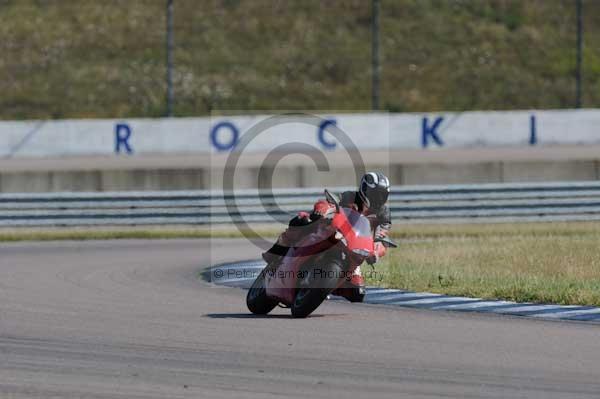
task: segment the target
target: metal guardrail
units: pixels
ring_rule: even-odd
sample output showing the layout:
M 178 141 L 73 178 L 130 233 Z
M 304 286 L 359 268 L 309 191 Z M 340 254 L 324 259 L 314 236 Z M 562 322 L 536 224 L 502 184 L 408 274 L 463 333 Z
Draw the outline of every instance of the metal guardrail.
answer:
M 301 210 L 310 209 L 315 200 L 323 197 L 323 189 L 280 189 L 271 193 L 255 190 L 236 191 L 235 199 L 239 212 L 230 213 L 228 207 L 235 196 L 213 191 L 131 192 L 10 194 L 0 194 L 0 226 L 74 226 L 184 224 L 194 225 L 227 224 L 242 220 L 255 223 L 271 223 L 278 217 L 283 220 Z M 401 186 L 390 194 L 390 205 L 394 222 L 427 223 L 470 222 L 547 221 L 600 220 L 600 182 L 490 184 L 435 186 Z M 337 188 L 332 191 L 342 191 L 350 188 Z

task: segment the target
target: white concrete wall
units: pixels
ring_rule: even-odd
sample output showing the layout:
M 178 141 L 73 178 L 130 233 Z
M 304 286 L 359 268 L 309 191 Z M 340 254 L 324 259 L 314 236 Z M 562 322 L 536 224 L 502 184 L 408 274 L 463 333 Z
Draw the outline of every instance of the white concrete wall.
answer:
M 519 147 L 570 144 L 600 144 L 600 109 L 580 110 L 487 112 L 423 114 L 333 114 L 320 116 L 334 121 L 359 149 L 405 149 L 428 148 Z M 237 129 L 240 136 L 266 116 L 233 116 L 235 117 L 105 120 L 81 120 L 0 122 L 0 158 L 85 156 L 96 155 L 112 155 L 117 153 L 117 126 L 125 126 L 118 133 L 123 138 L 129 129 L 131 135 L 128 140 L 122 140 L 119 149 L 120 154 L 134 156 L 138 154 L 213 153 L 229 151 L 233 132 L 227 125 L 217 129 L 216 138 L 211 136 L 211 130 L 223 122 L 229 123 Z M 267 130 L 249 144 L 246 151 L 265 152 L 287 143 L 297 142 L 332 151 L 344 151 L 343 146 L 328 133 L 319 136 L 319 128 L 303 123 L 287 123 Z M 220 150 L 215 145 L 220 143 L 224 148 Z M 130 154 L 125 142 L 130 146 Z

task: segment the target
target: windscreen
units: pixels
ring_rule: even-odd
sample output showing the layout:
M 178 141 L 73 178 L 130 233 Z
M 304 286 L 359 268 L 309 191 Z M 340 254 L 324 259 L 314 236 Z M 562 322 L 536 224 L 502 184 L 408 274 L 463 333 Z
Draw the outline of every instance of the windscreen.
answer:
M 365 216 L 358 212 L 352 209 L 348 208 L 342 208 L 341 212 L 342 211 L 346 216 L 349 222 L 353 228 L 357 236 L 364 237 L 371 237 L 371 228 L 369 220 Z

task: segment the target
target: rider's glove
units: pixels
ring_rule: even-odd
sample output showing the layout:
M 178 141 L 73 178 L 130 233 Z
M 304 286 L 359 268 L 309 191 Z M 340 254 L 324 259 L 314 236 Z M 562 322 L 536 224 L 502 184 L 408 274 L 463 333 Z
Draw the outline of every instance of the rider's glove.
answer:
M 310 214 L 308 212 L 300 211 L 299 213 L 298 211 L 297 218 L 299 220 L 310 220 Z
M 375 264 L 379 259 L 380 258 L 384 256 L 386 252 L 386 248 L 382 243 L 378 242 L 377 241 L 374 245 L 374 253 L 367 258 L 366 262 L 371 265 Z
M 325 200 L 318 200 L 314 205 L 313 209 L 313 213 L 319 216 L 323 217 L 327 217 L 333 214 L 335 209 L 335 207 L 331 204 Z
M 385 246 L 380 242 L 376 242 L 374 245 L 374 252 L 376 256 L 378 259 L 384 256 L 385 255 L 387 250 Z

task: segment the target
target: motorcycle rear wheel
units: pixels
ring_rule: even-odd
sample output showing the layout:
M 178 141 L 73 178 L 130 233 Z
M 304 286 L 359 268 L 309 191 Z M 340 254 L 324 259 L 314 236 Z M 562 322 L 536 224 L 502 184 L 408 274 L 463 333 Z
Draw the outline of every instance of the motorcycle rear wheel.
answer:
M 265 285 L 265 274 L 268 268 L 267 266 L 254 281 L 247 294 L 246 300 L 248 309 L 254 314 L 265 315 L 275 308 L 279 302 L 276 300 L 267 296 Z
M 293 317 L 298 318 L 307 318 L 327 297 L 336 287 L 337 279 L 325 279 L 316 277 L 314 270 L 308 270 L 309 276 L 305 279 L 300 280 L 294 302 L 291 306 L 291 312 Z M 329 260 L 328 264 L 322 269 L 332 276 L 341 276 L 342 268 L 338 260 Z

